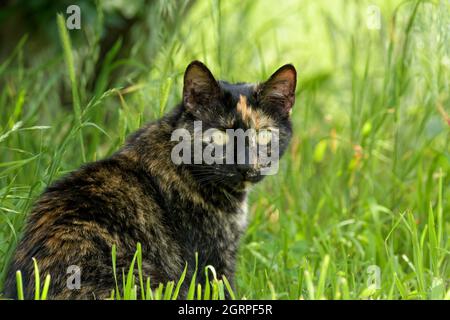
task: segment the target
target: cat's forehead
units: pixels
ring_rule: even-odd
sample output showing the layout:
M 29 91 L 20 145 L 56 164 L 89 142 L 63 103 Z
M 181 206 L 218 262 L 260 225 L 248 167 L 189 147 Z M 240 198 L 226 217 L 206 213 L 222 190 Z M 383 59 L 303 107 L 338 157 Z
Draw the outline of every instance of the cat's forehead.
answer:
M 261 109 L 253 105 L 248 101 L 247 96 L 239 95 L 239 100 L 236 104 L 236 114 L 241 120 L 247 128 L 252 128 L 257 130 L 262 129 L 266 129 L 274 127 L 275 123 L 273 119 Z
M 225 117 L 229 123 L 233 122 L 235 123 L 237 119 L 247 128 L 261 129 L 275 126 L 275 121 L 261 109 L 260 109 L 256 100 L 256 96 L 257 84 L 249 83 L 239 83 L 233 84 L 223 81 L 219 81 L 219 85 L 228 97 L 227 104 L 228 115 Z
M 225 81 L 219 81 L 219 84 L 223 91 L 229 95 L 232 99 L 232 102 L 237 103 L 239 100 L 239 96 L 243 96 L 247 97 L 247 100 L 253 102 L 257 86 L 256 84 L 250 83 L 229 83 Z

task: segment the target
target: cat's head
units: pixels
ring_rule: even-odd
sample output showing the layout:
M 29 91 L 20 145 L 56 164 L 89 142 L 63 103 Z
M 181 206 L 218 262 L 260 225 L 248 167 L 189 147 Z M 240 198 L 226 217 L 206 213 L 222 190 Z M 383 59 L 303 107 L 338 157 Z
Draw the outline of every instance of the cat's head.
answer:
M 205 185 L 224 186 L 241 189 L 249 184 L 259 182 L 265 175 L 277 173 L 279 159 L 286 149 L 292 133 L 290 115 L 295 101 L 296 71 L 292 65 L 288 64 L 281 67 L 266 81 L 258 84 L 244 83 L 233 84 L 223 81 L 217 81 L 209 69 L 202 62 L 194 61 L 187 68 L 184 75 L 184 82 L 182 108 L 182 130 L 172 136 L 174 142 L 184 140 L 184 148 L 181 143 L 172 150 L 172 159 L 176 164 L 185 163 L 196 179 Z M 187 147 L 186 141 L 190 141 L 190 152 Z

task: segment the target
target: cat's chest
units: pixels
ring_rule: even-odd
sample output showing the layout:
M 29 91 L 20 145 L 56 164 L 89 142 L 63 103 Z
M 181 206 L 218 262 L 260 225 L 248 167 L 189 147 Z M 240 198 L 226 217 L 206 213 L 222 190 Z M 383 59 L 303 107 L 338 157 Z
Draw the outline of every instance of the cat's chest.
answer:
M 207 264 L 212 264 L 220 270 L 224 267 L 234 265 L 235 258 L 241 237 L 245 231 L 247 226 L 247 208 L 246 204 L 242 204 L 235 212 L 225 212 L 217 210 L 211 212 L 200 221 L 202 222 L 192 227 L 196 236 L 190 237 L 192 243 L 187 247 L 194 248 L 194 252 L 198 252 L 199 256 L 199 260 Z
M 216 247 L 220 250 L 226 250 L 230 248 L 234 249 L 238 244 L 239 239 L 246 229 L 248 221 L 248 210 L 246 200 L 235 206 L 233 210 L 226 210 L 219 208 L 208 208 L 198 207 L 184 208 L 183 219 L 178 226 L 184 231 L 182 236 L 191 246 L 202 248 L 203 247 Z
M 221 228 L 225 234 L 229 233 L 230 234 L 237 234 L 239 235 L 244 232 L 247 226 L 248 220 L 248 210 L 247 203 L 243 201 L 237 208 L 237 209 L 232 212 L 226 212 L 218 210 L 211 215 L 215 217 L 216 222 L 218 226 L 221 226 Z

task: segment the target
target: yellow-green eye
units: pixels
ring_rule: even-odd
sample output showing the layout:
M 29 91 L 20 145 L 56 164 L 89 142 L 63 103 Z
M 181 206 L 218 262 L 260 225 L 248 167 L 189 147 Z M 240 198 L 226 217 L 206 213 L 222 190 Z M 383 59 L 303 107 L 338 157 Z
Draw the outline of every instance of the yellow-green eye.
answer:
M 214 130 L 210 135 L 210 141 L 217 145 L 223 145 L 227 144 L 228 140 L 228 136 L 225 132 L 218 130 Z
M 271 141 L 272 137 L 272 132 L 268 130 L 263 130 L 258 133 L 258 137 L 257 138 L 258 144 L 263 145 L 267 144 Z

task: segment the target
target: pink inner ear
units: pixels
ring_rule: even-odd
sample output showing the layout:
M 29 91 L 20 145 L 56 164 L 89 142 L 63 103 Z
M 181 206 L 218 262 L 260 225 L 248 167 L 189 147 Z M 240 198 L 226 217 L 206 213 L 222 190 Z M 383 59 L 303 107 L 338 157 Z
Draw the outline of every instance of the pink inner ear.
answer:
M 288 70 L 283 70 L 278 73 L 274 74 L 268 82 L 269 90 L 274 91 L 273 93 L 276 95 L 283 95 L 287 96 L 295 93 L 296 80 L 296 76 L 295 71 L 290 69 L 286 69 Z
M 207 88 L 210 84 L 208 83 L 212 81 L 205 72 L 205 71 L 195 66 L 196 67 L 192 67 L 192 68 L 186 76 L 185 83 L 188 87 L 193 88 L 201 89 L 206 87 Z
M 188 67 L 185 73 L 184 79 L 183 98 L 188 108 L 192 108 L 199 104 L 207 104 L 209 100 L 217 96 L 219 91 L 218 86 L 213 76 L 207 67 L 200 62 L 194 60 Z
M 295 94 L 296 80 L 296 73 L 295 69 L 291 66 L 284 66 L 274 74 L 269 81 L 273 87 L 274 90 L 279 91 L 279 93 L 287 96 Z
M 283 67 L 272 75 L 268 81 L 267 81 L 263 90 L 263 99 L 275 101 L 277 100 L 283 103 L 283 111 L 289 113 L 295 101 L 296 74 L 294 67 L 288 65 Z
M 270 95 L 278 97 L 286 97 L 292 95 L 294 92 L 294 90 L 291 82 L 283 79 L 277 79 L 271 86 L 271 88 L 269 94 Z
M 275 75 L 275 79 L 277 82 L 280 81 L 287 81 L 291 86 L 295 86 L 296 80 L 296 74 L 294 70 L 290 69 L 286 69 L 279 72 L 279 73 Z

